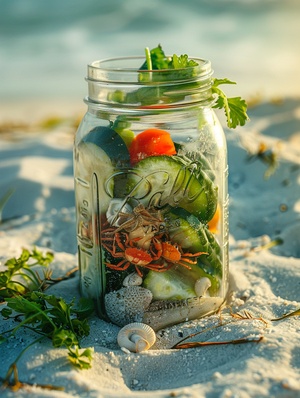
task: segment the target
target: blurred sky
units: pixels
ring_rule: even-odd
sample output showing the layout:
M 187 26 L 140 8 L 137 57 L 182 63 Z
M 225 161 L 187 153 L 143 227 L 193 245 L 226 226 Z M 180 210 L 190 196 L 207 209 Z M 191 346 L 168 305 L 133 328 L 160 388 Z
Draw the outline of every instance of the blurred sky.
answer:
M 227 77 L 238 82 L 238 86 L 233 89 L 234 94 L 247 97 L 259 94 L 267 97 L 282 96 L 300 96 L 300 0 L 154 0 L 148 1 L 132 0 L 0 0 L 0 102 L 20 100 L 60 98 L 79 102 L 86 95 L 87 87 L 84 78 L 86 74 L 86 64 L 94 60 L 113 56 L 132 55 L 143 55 L 145 46 L 154 47 L 160 42 L 167 53 L 187 53 L 192 56 L 210 59 L 214 68 L 216 77 Z

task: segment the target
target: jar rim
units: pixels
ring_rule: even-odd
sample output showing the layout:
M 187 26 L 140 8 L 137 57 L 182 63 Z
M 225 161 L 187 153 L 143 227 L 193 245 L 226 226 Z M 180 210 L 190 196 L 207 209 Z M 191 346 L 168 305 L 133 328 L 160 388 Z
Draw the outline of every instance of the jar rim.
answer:
M 162 81 L 167 81 L 171 80 L 174 81 L 191 80 L 191 75 L 193 80 L 204 79 L 208 78 L 213 74 L 210 61 L 196 57 L 189 57 L 189 60 L 197 61 L 197 65 L 191 66 L 185 68 L 171 69 L 153 69 L 149 70 L 145 69 L 141 69 L 141 65 L 145 62 L 145 57 L 141 56 L 129 56 L 125 57 L 121 57 L 107 58 L 94 61 L 87 65 L 87 80 L 90 80 L 102 82 L 132 82 L 139 83 L 141 75 L 151 73 L 153 77 L 161 76 Z M 189 72 L 189 78 L 182 77 L 180 72 L 185 71 Z M 177 77 L 174 78 L 174 71 L 179 72 Z M 155 78 L 154 80 L 159 81 L 160 79 Z M 145 82 L 143 78 L 143 85 Z

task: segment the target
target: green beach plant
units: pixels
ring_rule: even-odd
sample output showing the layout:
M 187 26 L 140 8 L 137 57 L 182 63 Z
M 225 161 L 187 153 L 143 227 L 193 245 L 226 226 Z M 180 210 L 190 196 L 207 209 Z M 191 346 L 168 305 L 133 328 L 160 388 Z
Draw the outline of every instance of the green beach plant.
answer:
M 37 265 L 47 268 L 54 258 L 51 252 L 43 253 L 34 247 L 33 250 L 23 249 L 20 256 L 8 259 L 4 264 L 7 269 L 0 272 L 0 295 L 6 304 L 0 313 L 5 320 L 12 319 L 18 320 L 19 324 L 12 329 L 3 332 L 0 336 L 0 344 L 4 344 L 22 328 L 28 329 L 37 333 L 39 337 L 22 350 L 15 360 L 10 366 L 6 375 L 2 380 L 2 386 L 17 389 L 25 386 L 18 380 L 17 362 L 29 347 L 45 338 L 51 339 L 53 347 L 65 347 L 67 351 L 67 356 L 70 362 L 79 369 L 86 369 L 90 367 L 93 355 L 93 348 L 80 348 L 80 338 L 89 335 L 88 317 L 94 312 L 94 306 L 91 300 L 81 297 L 76 304 L 74 299 L 68 303 L 63 298 L 43 293 L 49 286 L 71 277 L 77 271 L 77 267 L 62 277 L 54 279 L 51 276 L 52 272 L 47 270 L 40 273 L 34 269 Z M 51 386 L 44 387 L 49 389 Z

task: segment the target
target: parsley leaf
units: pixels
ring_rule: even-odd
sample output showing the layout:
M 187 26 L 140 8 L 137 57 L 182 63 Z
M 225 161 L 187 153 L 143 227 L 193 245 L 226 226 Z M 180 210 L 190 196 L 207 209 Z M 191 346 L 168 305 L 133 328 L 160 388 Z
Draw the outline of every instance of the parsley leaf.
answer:
M 175 54 L 174 54 L 170 63 L 170 69 L 175 68 L 173 69 L 187 68 L 195 66 L 199 65 L 198 64 L 196 61 L 192 60 L 189 59 L 187 54 L 182 55 L 178 56 Z
M 224 108 L 225 116 L 226 114 L 227 124 L 229 128 L 236 128 L 238 125 L 243 126 L 249 119 L 247 113 L 247 106 L 246 101 L 238 97 L 228 98 L 222 90 L 218 86 L 221 84 L 237 84 L 227 79 L 218 79 L 214 78 L 213 81 L 212 92 L 217 95 L 217 101 L 213 107 L 221 109 Z
M 199 64 L 195 61 L 187 57 L 189 56 L 185 54 L 179 56 L 175 54 L 171 57 L 170 56 L 166 56 L 160 45 L 150 51 L 149 48 L 145 48 L 146 60 L 140 68 L 139 70 L 143 72 L 140 73 L 139 80 L 141 82 L 150 82 L 163 81 L 167 80 L 168 81 L 184 79 L 188 79 L 194 76 L 195 72 L 193 68 Z M 159 70 L 165 71 L 166 70 L 170 71 L 166 77 L 166 73 L 158 73 Z M 160 89 L 162 96 L 165 90 Z M 152 74 L 151 71 L 156 71 Z M 170 87 L 167 89 L 169 92 Z
M 145 49 L 146 56 L 146 60 L 140 68 L 140 70 L 154 70 L 165 69 L 169 69 L 169 63 L 170 59 L 166 57 L 165 53 L 162 49 L 161 45 L 158 45 L 157 47 L 151 50 L 148 48 Z M 149 56 L 151 60 L 151 61 L 149 63 Z M 150 63 L 151 62 L 151 66 L 150 68 Z
M 166 56 L 160 44 L 157 47 L 151 50 L 148 48 L 145 49 L 146 56 L 146 60 L 139 70 L 154 70 L 175 69 L 179 69 L 191 67 L 198 65 L 196 61 L 189 59 L 187 54 L 181 55 L 179 56 L 175 54 L 172 57 Z

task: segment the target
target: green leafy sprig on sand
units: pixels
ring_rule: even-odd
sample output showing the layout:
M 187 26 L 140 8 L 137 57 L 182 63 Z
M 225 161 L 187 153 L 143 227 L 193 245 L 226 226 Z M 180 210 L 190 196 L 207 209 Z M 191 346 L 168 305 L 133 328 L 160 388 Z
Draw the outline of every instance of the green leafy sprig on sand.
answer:
M 43 277 L 32 268 L 37 265 L 47 267 L 53 260 L 53 254 L 48 251 L 45 255 L 35 248 L 31 251 L 24 249 L 19 257 L 7 260 L 5 264 L 8 270 L 0 272 L 0 294 L 7 304 L 1 311 L 1 315 L 6 319 L 13 318 L 19 322 L 17 326 L 12 329 L 2 333 L 0 337 L 0 344 L 6 342 L 9 337 L 16 334 L 20 328 L 27 328 L 41 336 L 23 350 L 9 368 L 6 377 L 2 380 L 2 385 L 8 387 L 23 386 L 17 378 L 16 363 L 23 354 L 33 343 L 45 338 L 50 339 L 54 347 L 65 347 L 68 351 L 68 359 L 72 364 L 81 369 L 86 369 L 90 367 L 93 353 L 93 348 L 80 348 L 80 339 L 89 334 L 88 318 L 94 311 L 93 301 L 82 297 L 76 305 L 73 299 L 69 304 L 62 298 L 42 292 L 50 285 L 69 278 L 73 273 L 74 269 L 61 278 L 51 279 L 51 272 L 44 271 Z M 11 382 L 12 374 L 15 379 Z
M 93 305 L 90 300 L 83 298 L 80 299 L 77 308 L 73 299 L 69 304 L 63 299 L 55 296 L 35 291 L 22 296 L 19 296 L 6 299 L 8 305 L 1 312 L 5 318 L 12 317 L 17 318 L 22 321 L 12 330 L 8 332 L 14 335 L 22 326 L 28 328 L 43 336 L 50 338 L 54 347 L 66 347 L 69 352 L 69 359 L 75 364 L 81 368 L 86 368 L 90 366 L 90 362 L 92 351 L 91 349 L 85 350 L 85 355 L 79 352 L 79 339 L 88 335 L 90 329 L 88 323 L 87 318 L 93 311 Z M 78 354 L 77 361 L 74 360 L 76 352 Z
M 23 249 L 19 257 L 14 257 L 7 260 L 4 265 L 8 268 L 6 270 L 0 272 L 0 296 L 4 297 L 9 297 L 20 294 L 24 294 L 32 290 L 44 290 L 46 287 L 46 279 L 50 282 L 51 272 L 47 270 L 43 272 L 43 280 L 40 275 L 34 268 L 37 265 L 47 268 L 52 261 L 54 257 L 52 253 L 48 252 L 44 254 L 35 248 L 33 250 Z

